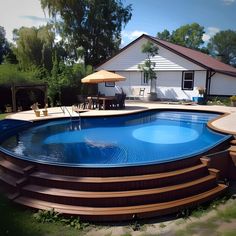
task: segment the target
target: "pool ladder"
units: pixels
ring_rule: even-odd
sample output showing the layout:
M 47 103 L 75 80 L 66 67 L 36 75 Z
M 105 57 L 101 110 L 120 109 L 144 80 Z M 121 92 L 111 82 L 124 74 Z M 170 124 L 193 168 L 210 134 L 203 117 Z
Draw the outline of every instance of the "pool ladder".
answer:
M 75 117 L 79 118 L 78 119 L 78 120 L 77 119 L 75 120 L 73 119 L 73 115 L 72 115 L 74 111 L 73 106 L 72 107 L 72 111 L 70 112 L 68 108 L 65 106 L 60 106 L 61 109 L 64 114 L 68 113 L 70 117 L 71 125 L 70 130 L 79 130 L 77 129 L 81 130 L 81 119 L 80 114 L 79 112 L 75 112 L 79 115 Z M 78 121 L 78 126 L 76 123 L 75 125 L 73 121 L 77 121 Z

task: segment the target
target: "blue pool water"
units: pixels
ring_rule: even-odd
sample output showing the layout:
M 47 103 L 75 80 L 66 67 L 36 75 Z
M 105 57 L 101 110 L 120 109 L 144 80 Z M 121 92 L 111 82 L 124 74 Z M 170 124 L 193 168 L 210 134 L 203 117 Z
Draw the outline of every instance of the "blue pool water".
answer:
M 171 111 L 150 111 L 126 116 L 99 118 L 82 118 L 82 120 L 59 120 L 38 124 L 12 135 L 5 140 L 1 142 L 1 149 L 11 153 L 16 156 L 34 161 L 76 166 L 113 166 L 136 165 L 167 162 L 200 154 L 208 150 L 230 137 L 212 131 L 206 127 L 208 121 L 218 116 L 218 114 L 193 112 Z

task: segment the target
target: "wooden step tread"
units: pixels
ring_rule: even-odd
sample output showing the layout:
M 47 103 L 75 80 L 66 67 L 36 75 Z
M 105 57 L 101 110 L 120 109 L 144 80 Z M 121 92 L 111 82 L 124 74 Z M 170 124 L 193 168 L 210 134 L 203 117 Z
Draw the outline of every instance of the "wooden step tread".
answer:
M 50 202 L 43 201 L 21 196 L 15 199 L 14 202 L 33 208 L 48 210 L 54 208 L 55 211 L 66 214 L 85 215 L 98 216 L 98 215 L 102 216 L 111 215 L 136 214 L 140 213 L 160 211 L 166 209 L 170 210 L 174 208 L 181 207 L 185 207 L 194 204 L 201 203 L 210 199 L 223 192 L 227 187 L 226 185 L 220 184 L 214 188 L 203 193 L 177 200 L 161 203 L 149 204 L 145 205 L 133 206 L 111 207 L 85 207 L 70 205 L 61 204 Z
M 230 148 L 228 150 L 231 152 L 236 152 L 236 146 L 230 146 Z
M 65 197 L 86 198 L 112 198 L 125 197 L 140 196 L 147 195 L 156 194 L 178 190 L 180 191 L 193 186 L 205 183 L 212 181 L 212 183 L 215 179 L 215 176 L 211 175 L 209 175 L 192 181 L 181 184 L 176 185 L 157 188 L 149 189 L 134 190 L 124 191 L 109 191 L 100 192 L 84 191 L 80 191 L 65 189 L 52 188 L 36 185 L 27 185 L 23 187 L 23 190 L 40 193 L 41 194 L 45 194 L 55 196 Z
M 236 145 L 236 139 L 232 140 L 231 141 L 230 143 L 233 145 Z
M 202 168 L 206 168 L 206 164 L 200 164 L 198 165 L 182 169 L 169 172 L 151 174 L 143 175 L 128 176 L 110 177 L 83 177 L 71 176 L 59 175 L 41 172 L 35 172 L 30 175 L 33 177 L 40 178 L 49 180 L 67 182 L 88 183 L 110 183 L 119 182 L 140 181 L 149 180 L 161 178 L 166 178 L 177 175 L 184 174 L 189 172 L 196 171 Z
M 8 169 L 19 174 L 22 174 L 23 176 L 24 173 L 21 167 L 18 166 L 14 164 L 9 161 L 4 159 L 0 159 L 0 166 L 5 167 L 3 168 Z
M 236 158 L 236 152 L 229 152 L 229 153 L 232 158 Z
M 1 170 L 0 171 L 0 180 L 7 184 L 12 185 L 10 186 L 16 187 L 16 183 L 18 179 L 19 178 L 16 178 L 8 174 Z

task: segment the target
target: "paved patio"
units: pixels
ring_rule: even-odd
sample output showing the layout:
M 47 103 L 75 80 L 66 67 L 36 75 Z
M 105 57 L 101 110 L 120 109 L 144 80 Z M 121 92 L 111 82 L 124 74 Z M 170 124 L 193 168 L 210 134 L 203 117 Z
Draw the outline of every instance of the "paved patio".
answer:
M 42 112 L 42 108 L 40 117 L 36 117 L 33 110 L 26 111 L 20 112 L 7 116 L 7 118 L 23 120 L 34 121 L 38 120 L 59 118 L 66 117 L 71 117 L 69 116 L 77 117 L 80 115 L 81 117 L 94 116 L 101 116 L 127 114 L 134 113 L 140 111 L 151 109 L 181 109 L 190 110 L 209 111 L 213 111 L 225 113 L 227 115 L 224 115 L 218 119 L 211 122 L 211 127 L 217 130 L 227 133 L 231 134 L 236 135 L 236 107 L 219 106 L 213 105 L 209 106 L 205 105 L 184 105 L 170 104 L 166 104 L 155 102 L 149 103 L 151 102 L 133 101 L 126 101 L 126 106 L 124 110 L 81 110 L 80 114 L 72 110 L 72 107 L 67 107 L 64 113 L 60 107 L 48 108 L 48 116 L 43 116 Z

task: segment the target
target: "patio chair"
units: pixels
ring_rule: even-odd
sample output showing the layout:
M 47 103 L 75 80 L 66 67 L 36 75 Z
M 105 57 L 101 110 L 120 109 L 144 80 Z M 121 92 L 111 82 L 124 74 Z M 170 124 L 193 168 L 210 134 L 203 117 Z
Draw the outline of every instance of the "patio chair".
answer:
M 144 97 L 145 88 L 140 88 L 139 92 L 139 96 Z
M 99 109 L 99 110 L 103 108 L 102 105 L 103 107 L 103 103 L 99 98 L 99 96 L 93 96 L 91 97 L 92 101 L 92 109 Z
M 89 102 L 88 101 L 87 97 L 86 97 L 82 95 L 78 95 L 77 98 L 78 96 L 78 108 L 81 109 L 88 109 Z
M 131 94 L 127 97 L 128 99 L 139 100 L 144 98 L 145 90 L 145 88 L 139 88 L 135 87 L 137 88 L 132 88 L 131 90 Z
M 124 93 L 120 94 L 115 94 L 116 99 L 113 101 L 113 104 L 114 108 L 122 109 L 126 106 L 125 105 L 126 94 Z

